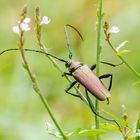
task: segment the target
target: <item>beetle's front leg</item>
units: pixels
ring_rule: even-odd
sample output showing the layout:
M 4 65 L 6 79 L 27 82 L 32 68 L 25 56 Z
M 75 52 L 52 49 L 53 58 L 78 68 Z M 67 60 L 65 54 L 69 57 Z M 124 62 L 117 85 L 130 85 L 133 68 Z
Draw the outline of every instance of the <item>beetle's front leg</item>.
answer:
M 70 84 L 69 85 L 66 89 L 65 92 L 73 96 L 81 98 L 80 95 L 75 94 L 68 91 L 78 82 L 76 81 L 75 81 Z
M 67 72 L 64 72 L 62 75 L 63 78 L 65 75 L 72 76 L 72 74 Z
M 75 94 L 68 91 L 77 83 L 77 81 L 73 81 L 75 82 L 70 83 L 66 89 L 65 92 L 73 96 L 78 97 L 81 99 L 80 95 Z M 62 77 L 66 75 L 71 76 L 72 76 L 72 74 L 67 72 L 64 72 L 62 75 Z M 79 88 L 80 84 L 79 86 L 79 83 L 77 88 Z

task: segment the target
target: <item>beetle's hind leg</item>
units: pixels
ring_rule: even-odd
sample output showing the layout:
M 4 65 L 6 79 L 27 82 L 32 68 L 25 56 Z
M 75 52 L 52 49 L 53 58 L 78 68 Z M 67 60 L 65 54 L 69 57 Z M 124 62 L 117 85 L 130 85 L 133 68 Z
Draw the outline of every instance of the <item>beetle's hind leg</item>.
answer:
M 111 74 L 105 74 L 100 76 L 99 75 L 99 79 L 110 78 L 110 81 L 108 89 L 110 92 L 112 85 L 112 79 L 113 75 Z
M 107 121 L 110 121 L 116 123 L 117 126 L 121 129 L 121 128 L 117 121 L 113 119 L 107 118 L 103 116 L 102 116 L 99 114 L 94 106 L 94 105 L 91 100 L 88 94 L 88 92 L 85 88 L 86 96 L 86 98 L 91 109 L 94 114 L 103 119 Z
M 110 81 L 108 89 L 110 92 L 112 85 L 112 79 L 113 75 L 111 74 L 105 74 L 100 76 L 99 75 L 99 79 L 110 78 Z M 107 104 L 109 104 L 109 98 L 107 98 Z

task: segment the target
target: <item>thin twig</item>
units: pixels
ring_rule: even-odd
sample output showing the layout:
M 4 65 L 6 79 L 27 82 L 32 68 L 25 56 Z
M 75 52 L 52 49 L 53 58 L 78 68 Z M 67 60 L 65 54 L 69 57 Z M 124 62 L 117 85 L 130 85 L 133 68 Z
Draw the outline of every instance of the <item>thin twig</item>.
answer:
M 108 26 L 110 25 L 106 25 L 109 23 L 105 22 L 104 29 L 104 33 L 106 38 L 105 39 L 111 48 L 117 56 L 129 69 L 139 78 L 140 78 L 140 74 L 130 65 L 128 63 L 122 56 L 118 54 L 117 50 L 115 48 L 112 44 L 110 40 L 110 33 L 108 33 Z

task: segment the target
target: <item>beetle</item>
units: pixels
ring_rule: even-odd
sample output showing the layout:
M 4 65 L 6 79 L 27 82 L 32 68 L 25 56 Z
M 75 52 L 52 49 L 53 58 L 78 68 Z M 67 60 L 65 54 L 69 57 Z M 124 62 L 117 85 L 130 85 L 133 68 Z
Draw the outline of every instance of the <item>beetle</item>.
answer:
M 71 90 L 78 82 L 78 87 L 81 85 L 85 88 L 86 98 L 91 109 L 94 114 L 103 119 L 108 121 L 112 121 L 116 123 L 119 127 L 119 124 L 113 119 L 106 118 L 100 115 L 96 110 L 88 94 L 89 93 L 96 97 L 98 100 L 103 101 L 107 100 L 109 104 L 109 97 L 111 96 L 110 91 L 110 90 L 112 86 L 112 74 L 105 74 L 98 77 L 94 74 L 93 75 L 92 69 L 93 71 L 96 67 L 96 64 L 91 67 L 89 67 L 85 64 L 80 63 L 82 62 L 72 60 L 72 52 L 70 46 L 69 38 L 68 36 L 67 27 L 71 27 L 72 28 L 78 33 L 82 40 L 84 40 L 83 39 L 79 31 L 74 27 L 71 25 L 67 24 L 64 26 L 64 30 L 65 32 L 67 45 L 69 53 L 69 60 L 66 60 L 53 55 L 49 53 L 44 52 L 44 51 L 28 49 L 23 49 L 26 51 L 31 51 L 40 53 L 48 55 L 60 61 L 65 63 L 66 68 L 68 68 L 68 72 L 63 72 L 65 73 L 61 76 L 69 75 L 67 76 L 72 76 L 75 80 L 66 88 L 65 92 L 76 97 L 78 97 L 82 99 L 80 95 L 76 94 L 70 92 L 70 88 Z M 110 78 L 110 81 L 108 89 L 101 80 L 101 79 L 105 78 Z M 8 51 L 19 50 L 18 48 L 10 48 L 12 49 L 7 49 L 1 52 L 0 55 Z M 116 65 L 106 62 L 100 62 L 114 67 L 119 65 L 121 64 Z

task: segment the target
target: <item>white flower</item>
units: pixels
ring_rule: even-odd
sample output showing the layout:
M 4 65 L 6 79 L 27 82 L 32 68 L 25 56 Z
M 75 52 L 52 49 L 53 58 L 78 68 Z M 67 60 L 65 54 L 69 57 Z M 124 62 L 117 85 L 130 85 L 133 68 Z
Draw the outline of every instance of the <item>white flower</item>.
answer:
M 14 33 L 19 34 L 20 32 L 20 30 L 18 26 L 16 25 L 17 26 L 13 26 L 13 28 L 12 28 Z
M 20 24 L 20 21 L 16 22 L 19 24 Z
M 29 31 L 30 29 L 29 25 L 27 24 L 32 20 L 29 18 L 25 18 L 22 23 L 20 21 L 16 22 L 19 24 L 15 26 L 13 26 L 13 32 L 17 34 L 20 34 L 21 31 Z
M 109 31 L 109 33 L 119 33 L 120 31 L 120 29 L 116 26 L 112 26 Z
M 30 29 L 29 25 L 25 23 L 21 23 L 20 26 L 22 31 L 29 31 Z
M 51 21 L 47 16 L 43 16 L 41 21 L 40 24 L 41 25 L 47 24 Z
M 23 21 L 23 23 L 29 24 L 28 23 L 32 20 L 31 19 L 26 17 Z

